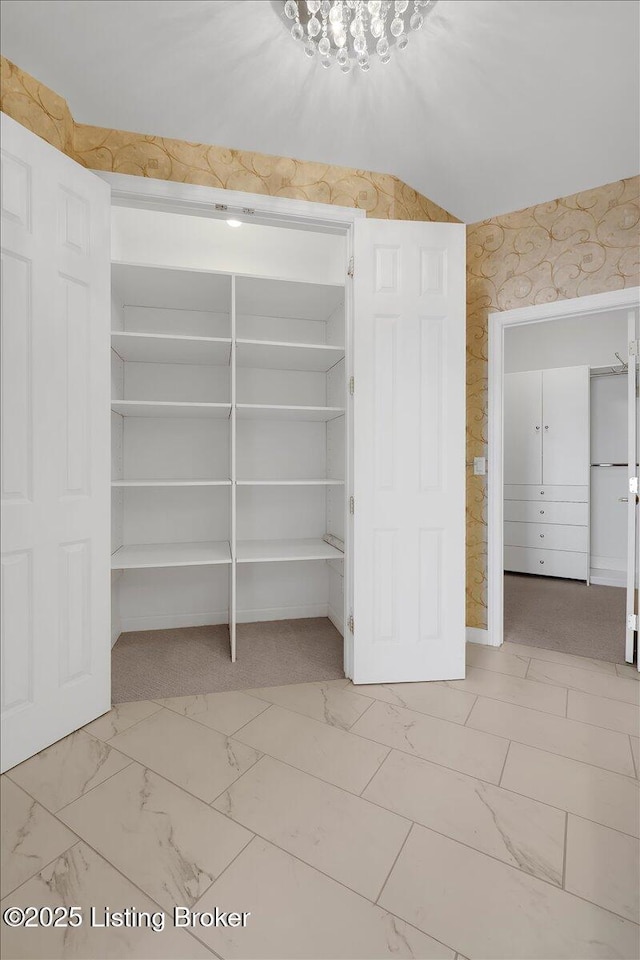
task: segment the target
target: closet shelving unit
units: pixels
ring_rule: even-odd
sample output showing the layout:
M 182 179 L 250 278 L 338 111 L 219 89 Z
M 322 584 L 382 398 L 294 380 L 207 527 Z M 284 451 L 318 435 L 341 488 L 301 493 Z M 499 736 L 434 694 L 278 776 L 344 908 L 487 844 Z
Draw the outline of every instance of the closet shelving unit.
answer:
M 345 525 L 345 343 L 343 287 L 168 267 L 114 263 L 112 357 L 113 540 L 112 571 L 120 573 L 166 567 L 225 567 L 232 660 L 235 656 L 236 622 L 260 618 L 260 603 L 250 596 L 260 593 L 259 572 L 254 569 L 245 584 L 240 570 L 256 565 L 328 561 L 341 581 Z M 268 591 L 277 595 L 272 607 L 286 609 L 287 601 L 277 601 L 278 592 L 290 593 L 290 577 L 270 573 Z M 327 577 L 301 567 L 300 577 Z M 145 581 L 145 590 L 153 592 L 153 582 Z

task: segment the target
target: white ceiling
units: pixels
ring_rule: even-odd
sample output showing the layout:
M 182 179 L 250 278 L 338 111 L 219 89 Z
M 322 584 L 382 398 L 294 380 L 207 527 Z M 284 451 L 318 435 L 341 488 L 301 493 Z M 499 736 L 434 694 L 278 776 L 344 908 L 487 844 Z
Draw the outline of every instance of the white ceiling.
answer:
M 630 0 L 440 0 L 420 33 L 386 67 L 376 62 L 368 74 L 343 75 L 306 58 L 266 0 L 2 0 L 2 53 L 65 97 L 79 122 L 392 173 L 468 223 L 633 175 L 639 172 L 639 6 Z

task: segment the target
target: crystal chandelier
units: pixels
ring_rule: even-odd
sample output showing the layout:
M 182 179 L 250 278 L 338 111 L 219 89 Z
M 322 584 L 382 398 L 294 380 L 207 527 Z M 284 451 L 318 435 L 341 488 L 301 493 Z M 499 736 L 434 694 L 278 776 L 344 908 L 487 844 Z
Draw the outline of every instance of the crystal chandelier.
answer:
M 364 72 L 370 69 L 370 56 L 376 53 L 381 63 L 389 63 L 394 44 L 400 51 L 408 45 L 407 26 L 404 18 L 409 8 L 409 0 L 285 0 L 284 9 L 285 16 L 292 21 L 291 34 L 295 40 L 303 42 L 305 54 L 309 57 L 319 54 L 323 67 L 329 67 L 336 61 L 343 73 L 348 73 L 355 61 Z M 413 0 L 408 26 L 411 31 L 419 30 L 423 24 L 426 8 L 434 6 L 435 0 Z

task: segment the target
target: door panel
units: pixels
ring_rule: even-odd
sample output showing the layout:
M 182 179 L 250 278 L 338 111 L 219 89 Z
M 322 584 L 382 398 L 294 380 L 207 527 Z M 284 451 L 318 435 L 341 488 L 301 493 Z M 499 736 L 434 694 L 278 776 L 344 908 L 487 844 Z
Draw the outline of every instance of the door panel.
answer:
M 7 769 L 109 709 L 110 704 L 109 571 L 109 188 L 105 183 L 3 114 L 2 119 L 2 270 L 3 409 L 2 414 L 2 573 L 3 600 L 2 767 Z
M 584 366 L 547 369 L 542 372 L 543 416 L 543 480 L 544 484 L 569 485 L 587 485 L 589 481 L 590 446 L 589 407 L 590 399 L 589 368 Z
M 459 225 L 362 220 L 355 224 L 354 333 L 354 598 L 354 683 L 366 683 L 456 678 L 464 675 L 464 548 L 465 408 L 464 228 Z
M 640 652 L 637 641 L 638 633 L 632 618 L 638 614 L 638 585 L 640 569 L 640 512 L 638 508 L 638 495 L 630 490 L 634 478 L 637 487 L 639 471 L 638 469 L 640 420 L 638 405 L 638 357 L 637 346 L 640 341 L 640 317 L 638 308 L 628 312 L 628 329 L 629 343 L 635 345 L 635 350 L 629 350 L 627 378 L 628 428 L 627 448 L 628 454 L 627 521 L 627 563 L 625 660 L 630 663 L 634 662 L 634 650 L 637 667 L 640 671 Z
M 504 484 L 537 484 L 542 482 L 542 375 L 540 370 L 505 374 L 504 380 Z

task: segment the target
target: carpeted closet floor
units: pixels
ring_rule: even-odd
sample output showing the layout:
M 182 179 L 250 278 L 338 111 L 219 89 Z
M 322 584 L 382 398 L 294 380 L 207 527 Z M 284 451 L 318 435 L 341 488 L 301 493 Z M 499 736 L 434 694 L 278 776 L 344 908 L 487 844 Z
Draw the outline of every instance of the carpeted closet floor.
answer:
M 112 650 L 112 703 L 229 691 L 344 678 L 343 663 L 343 638 L 327 617 L 241 624 L 237 628 L 237 663 L 230 662 L 228 627 L 223 625 L 122 633 Z
M 624 663 L 625 627 L 625 590 L 617 587 L 590 585 L 573 580 L 508 573 L 504 579 L 504 640 L 617 663 Z

